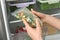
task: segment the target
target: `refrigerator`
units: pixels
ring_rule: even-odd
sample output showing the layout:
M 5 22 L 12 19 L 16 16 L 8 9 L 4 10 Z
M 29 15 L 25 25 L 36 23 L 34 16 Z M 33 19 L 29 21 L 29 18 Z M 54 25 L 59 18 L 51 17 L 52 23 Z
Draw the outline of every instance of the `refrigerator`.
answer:
M 28 34 L 26 32 L 21 32 L 16 34 L 16 29 L 17 29 L 17 26 L 23 27 L 24 25 L 22 25 L 23 23 L 22 23 L 23 22 L 14 17 L 14 16 L 11 15 L 11 10 L 10 10 L 10 6 L 16 6 L 18 8 L 21 7 L 21 6 L 26 7 L 29 6 L 31 4 L 34 6 L 32 8 L 37 11 L 45 13 L 55 17 L 60 18 L 60 8 L 50 9 L 50 10 L 41 10 L 41 9 L 39 9 L 40 7 L 38 6 L 38 3 L 36 2 L 37 0 L 33 0 L 32 2 L 29 3 L 26 3 L 26 5 L 24 6 L 19 4 L 14 4 L 15 2 L 14 3 L 10 4 L 10 2 L 12 2 L 11 0 L 0 0 L 0 40 L 24 40 L 26 38 L 25 36 Z M 58 30 L 56 28 L 57 32 L 54 34 L 44 36 L 44 40 L 60 40 L 60 30 Z M 14 10 L 15 11 L 16 9 Z M 16 35 L 18 35 L 16 36 Z M 13 0 L 14 1 L 14 0 Z M 15 0 L 16 1 L 16 0 Z M 23 1 L 23 0 L 22 1 Z M 13 5 L 12 5 L 13 4 Z M 50 30 L 50 29 L 49 30 Z M 24 38 L 23 38 L 24 37 Z

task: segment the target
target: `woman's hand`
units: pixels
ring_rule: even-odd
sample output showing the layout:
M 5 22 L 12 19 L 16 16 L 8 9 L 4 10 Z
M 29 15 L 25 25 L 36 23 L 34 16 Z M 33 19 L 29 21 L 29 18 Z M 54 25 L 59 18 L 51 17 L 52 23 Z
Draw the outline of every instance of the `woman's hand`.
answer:
M 58 19 L 52 16 L 45 14 L 35 11 L 32 9 L 31 8 L 32 13 L 37 16 L 44 22 L 60 30 L 60 19 Z
M 32 28 L 25 19 L 22 19 L 24 24 L 25 24 L 28 35 L 33 39 L 31 40 L 42 40 L 42 32 L 41 27 L 39 21 L 38 17 L 37 19 L 36 17 L 36 28 Z
M 37 16 L 44 22 L 45 22 L 45 19 L 47 14 L 44 14 L 36 11 L 32 9 L 31 10 L 32 14 L 36 15 Z

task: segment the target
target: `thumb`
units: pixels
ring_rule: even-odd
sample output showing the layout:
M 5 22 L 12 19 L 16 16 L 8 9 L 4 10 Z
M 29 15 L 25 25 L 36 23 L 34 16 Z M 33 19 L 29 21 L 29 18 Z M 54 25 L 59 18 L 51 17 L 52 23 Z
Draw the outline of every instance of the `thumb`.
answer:
M 22 20 L 26 27 L 26 30 L 29 32 L 34 29 L 28 24 L 28 22 L 24 19 L 22 19 Z
M 38 12 L 32 9 L 31 8 L 31 12 L 35 14 L 35 13 L 39 13 Z
M 45 14 L 38 12 L 32 9 L 31 10 L 32 14 L 34 14 L 39 17 L 41 18 L 45 17 Z

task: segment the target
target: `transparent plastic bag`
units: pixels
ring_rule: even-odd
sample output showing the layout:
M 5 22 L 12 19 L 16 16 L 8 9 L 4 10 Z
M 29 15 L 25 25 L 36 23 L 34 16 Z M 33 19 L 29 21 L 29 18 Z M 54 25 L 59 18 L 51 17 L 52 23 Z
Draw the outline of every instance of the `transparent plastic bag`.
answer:
M 30 9 L 28 9 L 24 7 L 25 8 L 21 8 L 12 13 L 12 15 L 19 19 L 20 20 L 22 20 L 23 17 L 31 26 L 35 27 L 36 26 L 35 19 L 38 18 L 38 17 L 33 14 L 28 10 Z M 41 19 L 40 22 L 41 27 L 43 25 Z

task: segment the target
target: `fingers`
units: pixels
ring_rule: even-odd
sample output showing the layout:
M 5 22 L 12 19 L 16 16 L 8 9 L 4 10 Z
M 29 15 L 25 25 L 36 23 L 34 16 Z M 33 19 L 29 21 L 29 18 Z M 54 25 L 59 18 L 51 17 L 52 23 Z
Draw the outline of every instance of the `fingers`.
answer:
M 32 9 L 31 8 L 32 13 L 37 14 L 35 13 L 39 13 L 38 12 Z
M 32 13 L 41 18 L 43 18 L 45 14 L 38 12 L 32 9 L 31 8 Z
M 28 31 L 33 30 L 33 28 L 31 28 L 27 21 L 24 19 L 22 19 L 24 24 L 25 24 L 27 32 Z
M 24 19 L 22 19 L 24 24 L 26 25 L 24 26 L 29 26 L 28 22 Z
M 40 19 L 36 18 L 36 28 L 37 30 L 41 30 L 41 26 L 40 25 L 39 20 Z

